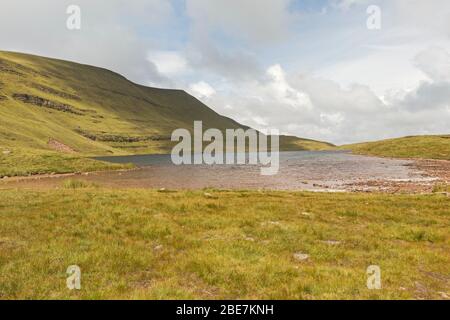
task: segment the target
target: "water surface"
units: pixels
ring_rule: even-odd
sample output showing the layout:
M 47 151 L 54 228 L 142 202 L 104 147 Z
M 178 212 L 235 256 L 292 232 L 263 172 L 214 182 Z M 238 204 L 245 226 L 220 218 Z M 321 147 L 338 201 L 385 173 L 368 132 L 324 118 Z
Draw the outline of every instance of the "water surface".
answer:
M 259 165 L 186 165 L 176 166 L 172 164 L 170 155 L 148 155 L 113 157 L 102 157 L 96 159 L 118 163 L 133 163 L 141 169 L 120 173 L 116 172 L 100 173 L 88 177 L 85 179 L 97 181 L 110 186 L 179 189 L 219 188 L 226 189 L 261 189 L 284 190 L 321 190 L 326 189 L 345 190 L 346 185 L 363 181 L 382 180 L 394 180 L 422 179 L 422 174 L 413 168 L 411 160 L 400 160 L 354 155 L 347 152 L 325 151 L 319 152 L 306 151 L 302 152 L 281 152 L 279 174 L 271 176 L 261 176 Z

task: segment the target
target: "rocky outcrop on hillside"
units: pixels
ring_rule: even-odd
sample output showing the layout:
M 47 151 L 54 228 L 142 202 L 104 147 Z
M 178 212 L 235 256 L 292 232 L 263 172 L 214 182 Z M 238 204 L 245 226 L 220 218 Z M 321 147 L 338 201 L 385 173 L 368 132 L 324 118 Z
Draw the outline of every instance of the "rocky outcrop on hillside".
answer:
M 111 142 L 134 143 L 132 142 L 156 141 L 171 141 L 171 136 L 155 135 L 145 135 L 139 136 L 114 134 L 100 133 L 95 133 L 89 132 L 85 130 L 79 129 L 75 129 L 75 132 L 89 139 L 94 141 Z
M 70 113 L 78 115 L 83 115 L 83 112 L 70 105 L 46 99 L 40 97 L 27 94 L 18 93 L 13 95 L 13 98 L 24 103 L 31 104 L 42 107 L 53 109 L 59 111 Z

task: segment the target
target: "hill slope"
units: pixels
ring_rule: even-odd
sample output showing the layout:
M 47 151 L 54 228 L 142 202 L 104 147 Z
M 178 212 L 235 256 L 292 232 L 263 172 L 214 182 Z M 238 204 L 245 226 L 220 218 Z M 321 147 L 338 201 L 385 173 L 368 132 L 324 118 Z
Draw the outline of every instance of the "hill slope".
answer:
M 34 155 L 36 150 L 57 151 L 57 156 L 53 152 L 51 157 L 63 157 L 62 153 L 72 153 L 77 156 L 138 154 L 147 153 L 167 153 L 173 145 L 169 139 L 173 130 L 179 128 L 192 129 L 194 120 L 202 120 L 205 128 L 233 129 L 246 127 L 229 118 L 219 115 L 195 98 L 183 91 L 144 87 L 131 82 L 122 76 L 105 69 L 59 60 L 23 54 L 0 51 L 0 144 L 7 152 L 12 150 L 26 157 L 30 152 Z M 331 144 L 292 137 L 281 137 L 280 143 L 283 150 L 317 150 L 330 148 Z M 7 160 L 0 153 L 1 166 L 8 166 Z M 41 173 L 49 170 L 35 170 L 31 173 Z
M 416 158 L 435 159 L 450 160 L 450 135 L 437 135 L 435 136 L 415 136 L 371 142 L 362 143 L 347 145 L 338 148 L 341 149 L 351 150 L 356 153 L 378 156 L 401 158 Z

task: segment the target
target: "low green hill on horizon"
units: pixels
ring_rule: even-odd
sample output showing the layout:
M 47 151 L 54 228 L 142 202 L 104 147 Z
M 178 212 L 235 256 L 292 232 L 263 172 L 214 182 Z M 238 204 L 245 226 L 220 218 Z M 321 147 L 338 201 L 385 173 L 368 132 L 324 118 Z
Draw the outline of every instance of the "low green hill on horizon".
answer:
M 63 170 L 53 165 L 49 168 L 42 159 L 42 152 L 46 153 L 50 163 L 65 161 L 70 164 L 71 160 L 79 163 L 80 157 L 110 155 L 122 155 L 160 153 L 168 153 L 174 144 L 170 140 L 172 131 L 178 128 L 185 128 L 191 131 L 195 120 L 202 120 L 205 128 L 230 129 L 249 128 L 229 118 L 220 115 L 192 96 L 181 90 L 162 89 L 147 87 L 133 83 L 117 73 L 101 68 L 65 61 L 26 54 L 0 51 L 0 149 L 0 175 L 16 175 L 42 173 L 79 171 L 69 166 Z M 332 148 L 332 144 L 312 140 L 281 136 L 280 141 L 281 150 L 320 150 Z M 18 170 L 17 158 L 22 159 L 29 164 Z M 13 165 L 16 172 L 10 172 Z
M 369 142 L 353 144 L 341 146 L 337 149 L 350 150 L 355 153 L 376 156 L 399 158 L 412 158 L 433 159 L 450 160 L 450 135 L 426 135 L 422 136 L 413 136 Z

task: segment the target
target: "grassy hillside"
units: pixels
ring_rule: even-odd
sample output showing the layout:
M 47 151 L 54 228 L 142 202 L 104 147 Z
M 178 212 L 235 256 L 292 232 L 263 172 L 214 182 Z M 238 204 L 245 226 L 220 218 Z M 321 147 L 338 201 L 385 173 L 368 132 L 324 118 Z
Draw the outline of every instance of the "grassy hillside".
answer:
M 132 83 L 120 75 L 105 69 L 64 61 L 17 53 L 0 52 L 0 146 L 10 149 L 23 157 L 28 157 L 30 150 L 42 150 L 73 153 L 81 156 L 94 155 L 116 155 L 146 153 L 167 153 L 173 145 L 170 140 L 171 132 L 177 128 L 191 129 L 195 120 L 202 120 L 205 128 L 232 129 L 245 127 L 240 124 L 215 112 L 195 98 L 183 91 L 152 88 L 142 86 Z M 329 148 L 329 144 L 290 137 L 283 137 L 280 143 L 282 148 L 287 150 L 318 149 Z M 6 166 L 5 156 L 0 155 L 1 165 Z M 41 170 L 46 170 L 44 165 Z
M 363 143 L 341 146 L 339 149 L 351 150 L 356 153 L 369 155 L 402 158 L 416 158 L 437 159 L 450 160 L 450 135 L 440 135 L 435 136 L 413 136 L 395 139 L 384 140 L 380 141 Z
M 305 139 L 292 136 L 280 136 L 280 149 L 283 151 L 294 151 L 309 150 L 314 151 L 331 150 L 335 148 L 335 145 L 325 142 L 308 139 Z
M 214 190 L 190 192 L 160 192 L 148 190 L 113 190 L 91 187 L 75 181 L 65 185 L 66 189 L 43 191 L 19 190 L 4 190 L 0 192 L 0 299 L 302 299 L 442 299 L 449 296 L 450 233 L 448 224 L 450 199 L 442 195 L 419 196 L 368 194 L 323 194 L 280 192 L 219 192 Z M 67 269 L 71 264 L 81 267 L 81 290 L 69 291 L 66 286 Z M 381 266 L 382 290 L 368 290 L 366 270 L 371 265 Z

